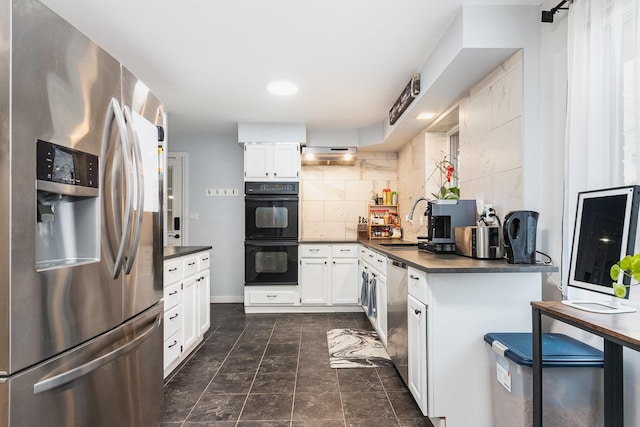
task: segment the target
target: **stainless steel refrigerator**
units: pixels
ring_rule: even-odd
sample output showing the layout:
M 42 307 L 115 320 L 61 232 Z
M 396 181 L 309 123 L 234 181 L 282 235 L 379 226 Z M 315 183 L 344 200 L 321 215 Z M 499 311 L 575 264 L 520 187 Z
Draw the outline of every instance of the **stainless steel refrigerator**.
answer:
M 0 426 L 142 426 L 159 424 L 162 401 L 162 172 L 158 161 L 166 120 L 162 104 L 131 72 L 76 29 L 35 0 L 0 0 Z

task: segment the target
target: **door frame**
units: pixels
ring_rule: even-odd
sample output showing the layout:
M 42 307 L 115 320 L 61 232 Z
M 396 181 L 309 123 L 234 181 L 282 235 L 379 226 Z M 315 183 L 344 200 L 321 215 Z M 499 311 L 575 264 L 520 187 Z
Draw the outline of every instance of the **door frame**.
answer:
M 181 158 L 182 162 L 182 238 L 182 246 L 188 246 L 189 229 L 188 220 L 189 216 L 188 209 L 189 204 L 188 201 L 188 190 L 189 186 L 188 179 L 189 174 L 188 171 L 188 152 L 177 152 L 167 151 L 167 161 L 166 166 L 168 171 L 168 161 L 169 157 Z M 164 206 L 164 220 L 163 233 L 165 246 L 168 238 L 167 217 L 168 219 L 167 210 L 167 204 L 165 201 Z M 165 197 L 168 197 L 167 190 L 167 179 L 165 178 L 164 183 L 165 187 L 164 191 Z

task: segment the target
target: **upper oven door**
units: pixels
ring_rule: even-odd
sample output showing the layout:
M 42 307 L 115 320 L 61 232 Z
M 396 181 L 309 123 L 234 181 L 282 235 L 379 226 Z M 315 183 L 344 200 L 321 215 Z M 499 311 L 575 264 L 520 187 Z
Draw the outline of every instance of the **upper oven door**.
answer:
M 298 240 L 298 196 L 254 196 L 252 195 L 245 198 L 245 240 L 271 240 L 275 239 Z

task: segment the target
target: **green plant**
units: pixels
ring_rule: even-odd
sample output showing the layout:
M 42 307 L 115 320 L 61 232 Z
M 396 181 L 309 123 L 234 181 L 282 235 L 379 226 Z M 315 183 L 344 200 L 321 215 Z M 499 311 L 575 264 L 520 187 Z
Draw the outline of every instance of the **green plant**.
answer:
M 615 297 L 624 298 L 627 294 L 627 288 L 640 282 L 640 253 L 631 256 L 629 254 L 615 264 L 610 267 L 610 276 L 613 281 L 613 289 Z M 621 274 L 635 281 L 635 283 L 628 284 L 622 283 L 618 283 Z
M 455 169 L 452 163 L 448 159 L 446 155 L 441 161 L 435 161 L 435 168 L 430 177 L 431 178 L 437 172 L 439 172 L 439 179 L 438 183 L 439 187 L 439 191 L 431 194 L 437 199 L 441 199 L 456 200 L 460 199 L 460 190 L 456 183 L 458 181 Z

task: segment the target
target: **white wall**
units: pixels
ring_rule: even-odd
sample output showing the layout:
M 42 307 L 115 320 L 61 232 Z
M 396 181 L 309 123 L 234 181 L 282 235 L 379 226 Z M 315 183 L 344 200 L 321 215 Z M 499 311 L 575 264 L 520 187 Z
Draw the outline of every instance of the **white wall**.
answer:
M 196 246 L 203 245 L 212 246 L 211 269 L 211 302 L 242 302 L 244 282 L 244 217 L 243 146 L 237 142 L 237 135 L 193 135 L 171 134 L 169 151 L 188 152 L 188 217 L 197 215 L 200 219 L 188 219 L 188 240 L 185 245 Z M 238 188 L 238 196 L 230 197 L 205 197 L 205 188 Z

